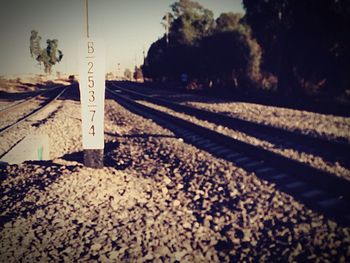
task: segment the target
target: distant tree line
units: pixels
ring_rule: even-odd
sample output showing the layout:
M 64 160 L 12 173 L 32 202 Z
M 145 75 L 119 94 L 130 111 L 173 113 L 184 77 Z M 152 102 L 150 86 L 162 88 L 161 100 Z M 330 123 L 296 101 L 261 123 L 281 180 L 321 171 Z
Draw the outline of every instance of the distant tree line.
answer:
M 349 41 L 350 22 L 350 1 L 344 0 L 313 0 L 305 1 L 283 0 L 243 0 L 245 15 L 230 12 L 221 14 L 218 18 L 214 20 L 213 12 L 205 8 L 193 0 L 180 0 L 171 5 L 171 11 L 162 19 L 168 33 L 153 43 L 148 51 L 142 70 L 144 77 L 156 81 L 179 81 L 182 74 L 187 74 L 189 78 L 189 86 L 210 88 L 263 89 L 275 90 L 286 95 L 304 93 L 317 93 L 321 91 L 338 93 L 350 88 L 350 49 Z
M 181 0 L 171 5 L 172 12 L 168 14 L 165 22 L 169 28 L 169 35 L 162 38 L 153 43 L 150 48 L 142 68 L 145 77 L 157 80 L 177 81 L 184 72 L 193 81 L 189 83 L 196 86 L 201 85 L 209 86 L 216 85 L 233 85 L 237 87 L 242 83 L 256 83 L 260 78 L 261 49 L 257 43 L 252 37 L 252 33 L 249 26 L 242 23 L 242 14 L 227 13 L 223 13 L 215 20 L 212 11 L 208 10 L 197 3 L 189 0 Z
M 263 60 L 262 67 L 278 77 L 279 89 L 286 94 L 303 92 L 316 93 L 320 91 L 325 91 L 337 94 L 341 93 L 350 88 L 350 0 L 310 0 L 306 1 L 284 0 L 242 0 L 246 11 L 245 20 L 251 27 L 256 38 L 263 50 Z

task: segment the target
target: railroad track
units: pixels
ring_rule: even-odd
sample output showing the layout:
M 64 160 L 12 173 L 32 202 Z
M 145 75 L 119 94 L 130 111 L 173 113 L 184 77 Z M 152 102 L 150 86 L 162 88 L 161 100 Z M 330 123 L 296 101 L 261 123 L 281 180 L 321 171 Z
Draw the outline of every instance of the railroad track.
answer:
M 218 157 L 223 158 L 248 171 L 253 172 L 261 178 L 275 184 L 277 188 L 292 195 L 296 199 L 305 204 L 312 209 L 317 211 L 337 221 L 338 223 L 350 226 L 350 212 L 348 208 L 350 207 L 350 182 L 344 179 L 327 172 L 316 169 L 307 165 L 272 152 L 238 140 L 161 111 L 149 107 L 135 101 L 136 95 L 126 96 L 120 91 L 113 91 L 107 87 L 106 92 L 120 104 L 129 110 L 135 113 L 151 119 L 160 125 L 164 126 L 172 131 L 179 137 L 183 138 L 185 142 L 205 150 Z
M 322 138 L 314 137 L 299 133 L 294 132 L 271 126 L 256 123 L 200 109 L 183 105 L 178 103 L 174 103 L 168 100 L 157 97 L 157 98 L 126 89 L 111 83 L 115 88 L 124 94 L 162 106 L 178 112 L 193 116 L 199 119 L 203 120 L 235 130 L 239 131 L 254 137 L 271 143 L 280 147 L 293 149 L 297 151 L 315 155 L 333 163 L 337 162 L 344 167 L 350 168 L 350 145 L 346 143 L 337 141 L 332 141 Z
M 34 100 L 43 95 L 61 87 L 61 85 L 58 85 L 49 90 L 33 92 L 34 95 L 30 95 L 18 101 L 11 103 L 0 109 L 0 116 L 3 114 L 7 113 L 10 110 L 16 109 L 15 108 L 28 103 L 29 102 Z
M 38 107 L 35 108 L 25 115 L 18 118 L 12 122 L 0 128 L 0 135 L 15 127 L 19 124 L 43 110 L 52 102 L 56 100 L 66 91 L 69 86 L 60 86 L 45 92 L 39 94 L 27 100 L 16 103 L 5 108 L 1 110 L 0 111 L 0 116 L 5 114 L 11 111 L 15 108 L 20 107 L 22 107 L 34 101 L 35 100 L 40 100 L 41 102 Z M 43 95 L 47 95 L 44 98 Z

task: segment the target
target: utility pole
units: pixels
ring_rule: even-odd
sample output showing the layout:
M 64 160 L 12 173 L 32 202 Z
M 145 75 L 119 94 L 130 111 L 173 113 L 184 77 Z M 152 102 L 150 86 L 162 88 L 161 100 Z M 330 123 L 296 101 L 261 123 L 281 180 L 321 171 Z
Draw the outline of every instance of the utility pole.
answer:
M 166 16 L 166 42 L 168 46 L 169 40 L 169 13 L 167 13 Z
M 163 18 L 163 21 L 166 21 L 162 23 L 165 28 L 166 42 L 167 46 L 169 42 L 169 31 L 170 23 L 169 18 L 170 20 L 169 15 L 169 13 L 167 12 Z
M 121 78 L 120 69 L 120 63 L 117 63 L 117 79 L 120 75 Z
M 143 45 L 143 66 L 145 63 L 145 47 Z

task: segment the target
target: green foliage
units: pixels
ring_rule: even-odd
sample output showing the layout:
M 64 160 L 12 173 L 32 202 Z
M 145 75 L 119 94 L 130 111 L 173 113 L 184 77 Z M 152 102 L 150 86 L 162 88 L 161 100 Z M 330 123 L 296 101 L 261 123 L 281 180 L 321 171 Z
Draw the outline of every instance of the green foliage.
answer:
M 213 12 L 202 7 L 199 3 L 189 0 L 180 0 L 171 5 L 173 13 L 171 15 L 173 18 L 170 29 L 170 41 L 173 41 L 181 45 L 195 45 L 198 40 L 205 36 L 209 35 L 214 27 L 214 23 Z
M 241 14 L 230 12 L 226 13 L 222 13 L 216 20 L 216 31 L 220 32 L 231 31 L 240 30 L 244 30 L 245 26 L 240 23 L 241 18 L 242 20 L 243 15 Z
M 318 93 L 324 91 L 328 94 L 332 93 L 336 95 L 350 89 L 350 30 L 350 1 L 344 0 L 313 0 L 305 1 L 283 0 L 242 0 L 246 11 L 244 16 L 230 12 L 222 14 L 214 20 L 213 13 L 196 2 L 189 0 L 179 0 L 170 6 L 172 11 L 163 18 L 164 25 L 169 31 L 169 35 L 158 40 L 151 45 L 142 68 L 145 77 L 155 80 L 163 80 L 178 81 L 182 73 L 187 73 L 190 79 L 204 83 L 206 82 L 215 87 L 216 83 L 225 86 L 250 86 L 261 87 L 265 89 L 276 89 L 285 95 Z
M 33 30 L 31 31 L 30 44 L 30 50 L 31 56 L 36 58 L 40 55 L 41 51 L 40 43 L 41 39 L 41 37 L 39 36 L 37 31 Z
M 134 72 L 133 76 L 136 81 L 141 80 L 143 79 L 143 75 L 142 71 L 140 67 L 135 66 Z
M 279 87 L 281 92 L 288 94 L 292 92 L 302 92 L 326 90 L 337 93 L 343 91 L 350 86 L 350 78 L 348 73 L 350 69 L 350 42 L 349 38 L 350 18 L 350 1 L 344 0 L 326 0 L 320 1 L 314 0 L 304 1 L 282 0 L 242 0 L 246 11 L 245 19 L 253 29 L 254 34 L 264 51 L 263 62 L 264 69 L 269 71 L 278 76 Z
M 201 64 L 206 66 L 201 74 L 212 76 L 226 81 L 228 85 L 233 84 L 237 86 L 243 82 L 245 84 L 256 84 L 260 78 L 260 63 L 261 51 L 255 41 L 252 40 L 249 35 L 246 35 L 240 31 L 236 30 L 220 32 L 202 39 L 201 46 L 201 60 L 202 58 Z
M 166 74 L 166 69 L 165 71 L 166 64 L 164 64 L 166 47 L 165 38 L 163 38 L 158 40 L 152 44 L 149 50 L 143 66 L 142 67 L 143 74 L 148 77 L 155 80 L 159 80 L 162 76 Z
M 31 31 L 30 44 L 30 50 L 31 56 L 35 58 L 39 63 L 40 65 L 43 64 L 45 73 L 51 74 L 51 72 L 52 66 L 61 61 L 63 57 L 63 54 L 61 50 L 58 50 L 58 40 L 56 39 L 52 40 L 48 39 L 47 41 L 47 45 L 46 49 L 42 49 L 40 45 L 41 39 L 41 37 L 39 36 L 37 31 L 33 30 Z
M 245 23 L 242 18 L 242 14 L 238 14 L 230 12 L 228 13 L 222 13 L 216 20 L 216 26 L 215 30 L 218 35 L 223 34 L 220 32 L 227 32 L 228 36 L 230 31 L 233 38 L 231 40 L 231 47 L 219 46 L 215 49 L 220 53 L 222 49 L 226 50 L 228 55 L 232 57 L 232 53 L 237 53 L 231 61 L 232 65 L 237 63 L 239 61 L 244 64 L 239 67 L 233 68 L 236 72 L 239 71 L 243 71 L 243 76 L 241 77 L 251 83 L 249 84 L 257 85 L 261 78 L 260 68 L 261 64 L 262 51 L 257 41 L 253 38 L 252 33 L 250 26 Z M 222 45 L 225 45 L 226 40 L 221 40 Z M 243 51 L 238 51 L 241 49 Z
M 132 74 L 131 70 L 128 68 L 126 68 L 124 72 L 124 76 L 127 80 L 131 80 Z
M 242 22 L 242 15 L 233 13 L 223 13 L 215 21 L 211 11 L 202 7 L 199 3 L 188 0 L 180 0 L 171 5 L 172 13 L 168 15 L 167 21 L 171 21 L 169 42 L 168 44 L 165 37 L 158 40 L 152 44 L 148 52 L 145 63 L 142 67 L 145 77 L 155 80 L 162 80 L 179 81 L 181 74 L 186 73 L 193 79 L 201 82 L 218 81 L 228 86 L 237 86 L 243 83 L 256 86 L 261 78 L 260 73 L 261 51 L 260 47 L 252 36 L 251 30 L 249 26 Z

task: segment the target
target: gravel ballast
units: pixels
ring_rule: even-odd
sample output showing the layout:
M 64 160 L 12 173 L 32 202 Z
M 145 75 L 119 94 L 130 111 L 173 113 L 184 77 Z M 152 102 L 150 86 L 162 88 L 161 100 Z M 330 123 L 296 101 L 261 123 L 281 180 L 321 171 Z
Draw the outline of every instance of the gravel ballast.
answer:
M 350 170 L 338 162 L 331 161 L 323 158 L 314 154 L 302 152 L 292 148 L 293 147 L 286 147 L 280 144 L 274 144 L 271 142 L 265 140 L 259 139 L 248 134 L 219 125 L 206 121 L 201 120 L 195 117 L 182 113 L 177 112 L 168 108 L 144 101 L 137 101 L 146 106 L 165 112 L 169 114 L 191 122 L 210 129 L 246 143 L 271 151 L 297 161 L 305 163 L 309 165 L 318 169 L 326 171 L 334 174 L 345 179 L 350 180 Z
M 336 116 L 328 114 L 322 114 L 308 111 L 291 109 L 287 108 L 270 106 L 252 103 L 240 102 L 227 102 L 211 103 L 189 102 L 184 104 L 186 104 L 197 108 L 204 109 L 237 118 L 264 124 L 292 131 L 294 131 L 316 137 L 320 137 L 332 140 L 337 140 L 350 143 L 350 118 L 346 117 Z
M 131 83 L 128 88 L 141 93 L 154 95 L 155 94 L 169 100 L 193 107 L 210 111 L 245 120 L 272 126 L 316 137 L 320 137 L 331 140 L 338 140 L 344 142 L 350 143 L 350 117 L 337 116 L 330 114 L 324 114 L 303 110 L 292 109 L 284 107 L 279 107 L 246 102 L 224 100 L 201 96 L 187 93 L 182 90 L 176 92 L 168 90 L 146 88 L 140 84 L 134 87 Z
M 56 110 L 40 114 L 36 118 L 40 125 L 32 126 L 30 132 L 48 133 L 51 141 L 50 150 L 52 161 L 30 162 L 1 168 L 1 190 L 0 261 L 13 262 L 63 261 L 68 262 L 146 262 L 229 262 L 257 260 L 263 262 L 279 261 L 346 262 L 350 260 L 350 228 L 342 226 L 312 211 L 269 183 L 226 161 L 185 143 L 171 132 L 146 119 L 133 114 L 111 100 L 106 100 L 105 129 L 105 168 L 97 170 L 84 167 L 82 163 L 80 104 L 75 100 L 57 101 Z M 1 139 L 13 141 L 12 134 L 8 133 Z M 28 132 L 28 128 L 18 128 L 18 133 Z

